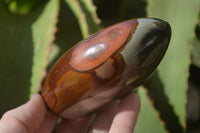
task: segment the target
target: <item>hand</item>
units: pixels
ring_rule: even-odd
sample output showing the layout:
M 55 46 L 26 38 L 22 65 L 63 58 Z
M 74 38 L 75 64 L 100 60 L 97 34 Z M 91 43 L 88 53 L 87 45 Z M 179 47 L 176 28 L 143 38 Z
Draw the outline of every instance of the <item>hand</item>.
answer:
M 113 133 L 132 133 L 134 129 L 140 108 L 140 100 L 138 96 L 134 93 L 132 93 L 120 101 L 111 103 L 107 105 L 103 108 L 97 113 L 95 118 L 91 124 L 91 120 L 92 116 L 89 116 L 84 118 L 72 120 L 63 119 L 57 128 L 56 133 L 83 133 L 88 131 L 90 133 L 106 132 Z M 9 111 L 4 114 L 0 121 L 0 133 L 14 133 L 12 132 L 19 133 L 51 133 L 57 121 L 58 117 L 51 113 L 47 111 L 44 103 L 42 98 L 39 94 L 35 94 L 26 104 L 22 105 L 15 109 Z

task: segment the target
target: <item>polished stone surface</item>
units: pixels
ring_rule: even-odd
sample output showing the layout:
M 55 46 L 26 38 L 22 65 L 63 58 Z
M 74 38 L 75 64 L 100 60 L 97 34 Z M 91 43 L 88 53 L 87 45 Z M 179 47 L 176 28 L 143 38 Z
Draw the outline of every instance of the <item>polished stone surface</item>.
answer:
M 57 62 L 50 72 L 42 88 L 41 93 L 49 109 L 62 117 L 70 119 L 79 118 L 92 113 L 105 104 L 115 99 L 118 99 L 126 95 L 133 89 L 141 84 L 146 80 L 157 67 L 166 51 L 171 37 L 171 29 L 169 24 L 163 20 L 148 18 L 143 18 L 141 19 L 133 19 L 116 24 L 102 30 L 82 41 L 64 54 Z

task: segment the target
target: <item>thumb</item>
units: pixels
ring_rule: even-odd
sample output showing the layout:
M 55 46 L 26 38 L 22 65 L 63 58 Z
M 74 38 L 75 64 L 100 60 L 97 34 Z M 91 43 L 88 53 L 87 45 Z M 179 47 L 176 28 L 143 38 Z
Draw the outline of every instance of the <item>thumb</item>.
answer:
M 33 133 L 37 131 L 37 130 L 40 126 L 45 116 L 46 110 L 46 108 L 42 98 L 41 95 L 37 94 L 36 94 L 32 96 L 32 98 L 27 103 L 5 113 L 0 121 L 0 133 L 14 133 L 12 132 L 19 133 Z

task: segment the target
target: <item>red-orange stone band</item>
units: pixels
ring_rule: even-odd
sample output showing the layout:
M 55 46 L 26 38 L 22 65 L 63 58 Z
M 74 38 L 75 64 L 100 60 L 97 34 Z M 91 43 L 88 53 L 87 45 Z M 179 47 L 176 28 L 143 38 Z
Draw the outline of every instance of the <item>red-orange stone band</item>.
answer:
M 110 56 L 123 46 L 131 32 L 134 32 L 137 26 L 137 21 L 129 21 L 127 22 L 121 23 L 111 27 L 109 27 L 98 33 L 97 34 L 96 36 L 83 44 L 77 46 L 72 53 L 71 59 L 70 60 L 70 64 L 75 70 L 80 71 L 87 71 L 92 69 L 100 65 L 101 64 Z

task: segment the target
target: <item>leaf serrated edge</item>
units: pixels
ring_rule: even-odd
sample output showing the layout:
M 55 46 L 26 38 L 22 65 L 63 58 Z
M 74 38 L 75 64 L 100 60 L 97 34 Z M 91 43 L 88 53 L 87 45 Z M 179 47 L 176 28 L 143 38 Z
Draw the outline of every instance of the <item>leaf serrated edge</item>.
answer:
M 157 114 L 157 116 L 161 117 L 159 116 L 161 116 L 161 112 L 155 109 L 155 102 L 149 98 L 148 93 L 149 93 L 148 89 L 144 86 L 141 87 L 145 90 L 145 94 L 146 94 L 149 105 L 151 105 L 152 110 Z M 162 126 L 163 125 L 165 128 L 167 123 L 161 119 L 159 119 L 159 120 Z M 166 128 L 166 133 L 171 133 L 167 130 Z
M 48 45 L 47 43 L 47 51 L 48 51 L 46 55 L 45 56 L 45 62 L 46 60 L 45 64 L 46 68 L 50 63 L 49 60 L 49 56 L 51 52 L 53 43 L 56 39 L 56 35 L 55 35 L 58 30 L 57 25 L 59 21 L 58 18 L 60 11 L 61 4 L 60 0 L 58 0 L 58 6 L 57 13 L 56 17 L 57 19 L 54 24 L 52 24 L 53 26 L 51 27 L 55 28 L 53 30 L 52 36 L 53 34 L 52 39 L 52 41 L 51 39 Z M 46 76 L 47 74 L 47 73 L 46 69 L 44 69 L 41 75 L 40 80 L 38 87 L 39 88 L 33 88 L 32 81 L 33 76 L 31 77 L 31 81 L 30 92 L 29 97 L 30 99 L 32 95 L 38 93 L 40 90 L 42 86 L 42 82 Z M 32 68 L 32 73 L 33 71 L 33 66 Z M 47 32 L 49 31 L 48 29 Z M 34 55 L 33 58 L 34 60 Z M 34 49 L 35 51 L 35 48 Z
M 87 23 L 86 17 L 78 1 L 79 0 L 65 0 L 65 1 L 68 5 L 76 17 L 78 21 L 79 27 L 80 27 L 83 38 L 87 38 L 85 37 L 89 36 L 89 27 Z

